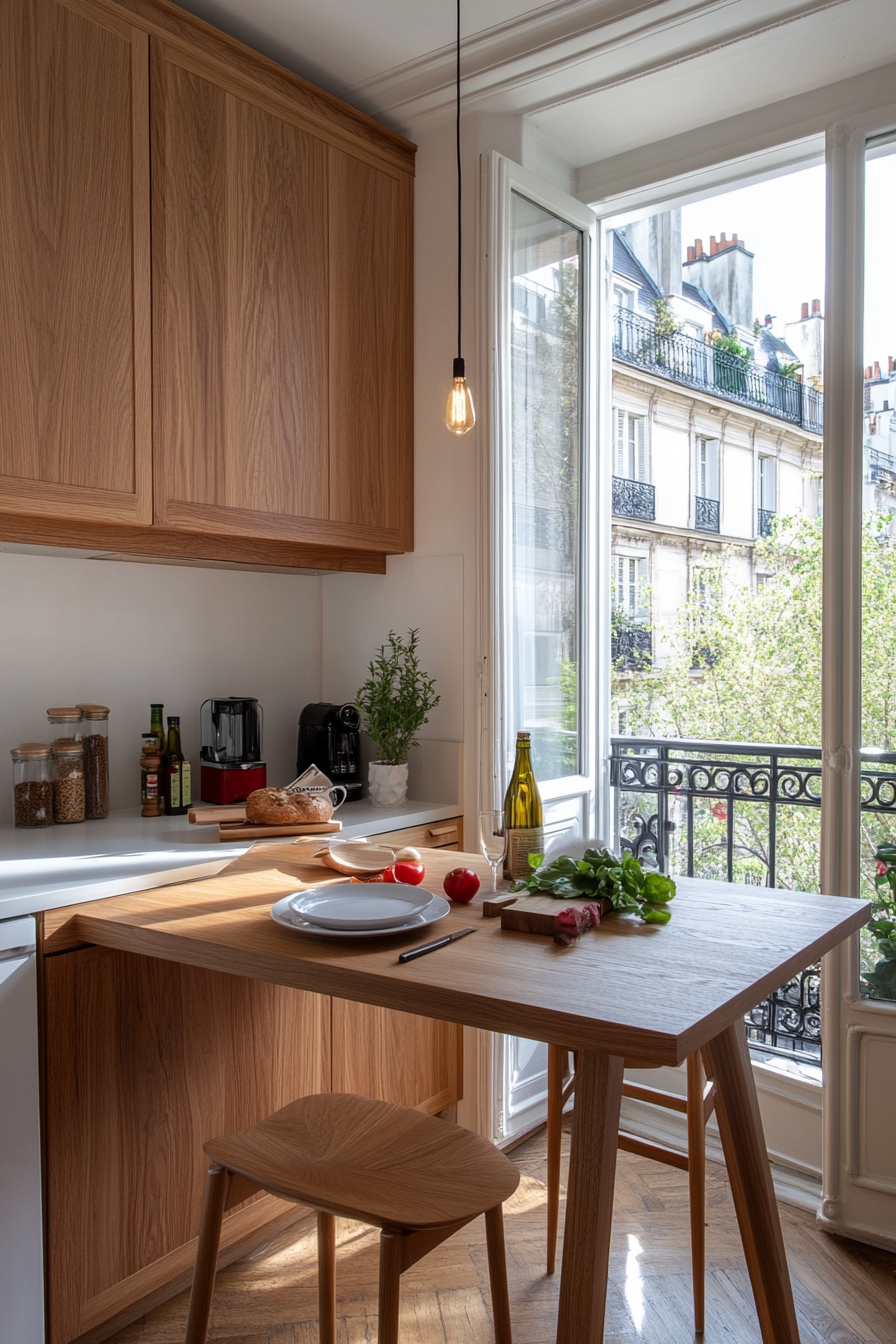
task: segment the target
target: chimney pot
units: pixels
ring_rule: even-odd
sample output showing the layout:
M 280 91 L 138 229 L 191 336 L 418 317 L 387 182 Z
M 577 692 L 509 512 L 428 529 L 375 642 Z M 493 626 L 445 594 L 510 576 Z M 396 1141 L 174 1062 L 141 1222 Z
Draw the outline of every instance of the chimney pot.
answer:
M 867 381 L 871 379 L 871 372 L 872 374 L 871 366 L 866 366 L 865 371 L 865 380 Z
M 818 299 L 812 299 L 812 306 L 811 310 L 813 315 L 820 315 L 821 311 L 821 301 Z
M 717 252 L 718 248 L 717 245 L 717 241 L 715 235 L 710 235 L 710 256 L 714 256 Z
M 891 375 L 894 371 L 894 356 L 888 356 L 888 371 Z
M 873 375 L 875 379 L 880 379 L 880 366 L 879 361 L 874 361 L 873 368 Z
M 738 239 L 738 234 L 733 232 L 732 237 L 732 245 L 737 245 L 739 240 Z
M 801 320 L 806 320 L 809 316 L 809 306 L 808 302 L 801 303 Z
M 765 327 L 771 327 L 773 322 L 773 315 L 767 313 L 765 316 Z
M 687 246 L 687 260 L 689 263 L 695 261 L 695 250 L 694 246 Z
M 695 256 L 697 259 L 702 258 L 704 254 L 703 247 L 703 241 L 699 238 L 695 240 Z

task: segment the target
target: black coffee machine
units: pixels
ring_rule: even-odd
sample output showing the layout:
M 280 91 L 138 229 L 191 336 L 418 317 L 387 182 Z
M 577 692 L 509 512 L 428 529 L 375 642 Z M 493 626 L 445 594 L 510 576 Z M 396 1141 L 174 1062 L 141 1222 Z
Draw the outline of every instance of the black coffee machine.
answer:
M 301 713 L 299 722 L 296 772 L 299 777 L 310 765 L 314 765 L 326 774 L 334 784 L 342 784 L 347 790 L 347 801 L 354 801 L 360 798 L 362 789 L 360 758 L 360 716 L 354 704 L 317 703 L 306 705 Z

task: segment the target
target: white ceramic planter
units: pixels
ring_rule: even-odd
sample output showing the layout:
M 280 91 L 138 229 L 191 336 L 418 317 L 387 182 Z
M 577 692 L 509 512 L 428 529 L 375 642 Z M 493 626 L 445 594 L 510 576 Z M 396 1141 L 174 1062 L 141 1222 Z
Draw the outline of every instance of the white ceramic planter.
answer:
M 388 808 L 398 806 L 404 803 L 407 796 L 408 774 L 408 762 L 394 765 L 376 761 L 371 761 L 368 767 L 368 779 L 371 805 L 376 808 Z

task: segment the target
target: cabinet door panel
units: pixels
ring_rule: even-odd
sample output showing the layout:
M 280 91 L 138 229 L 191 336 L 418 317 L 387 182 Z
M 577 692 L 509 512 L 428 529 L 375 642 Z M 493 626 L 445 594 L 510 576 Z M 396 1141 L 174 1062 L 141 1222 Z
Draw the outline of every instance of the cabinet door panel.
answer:
M 412 549 L 413 460 L 411 310 L 413 281 L 411 223 L 413 182 L 404 175 L 392 176 L 332 147 L 329 151 L 330 297 L 330 518 L 335 522 L 380 529 L 385 542 Z
M 4 509 L 137 524 L 151 520 L 148 37 L 118 17 L 46 0 L 2 0 L 0 15 L 0 266 L 0 488 Z
M 155 322 L 156 521 L 170 526 L 297 539 L 322 537 L 328 508 L 327 337 L 327 146 L 299 128 L 181 65 L 163 45 L 153 43 L 153 270 Z
M 350 1092 L 435 1112 L 455 1103 L 461 1096 L 461 1028 L 454 1024 L 340 999 L 332 999 L 332 1091 Z
M 46 1160 L 50 1344 L 64 1344 L 154 1292 L 158 1301 L 171 1293 L 165 1287 L 189 1274 L 199 1222 L 206 1166 L 201 1144 L 210 1137 L 250 1125 L 299 1096 L 330 1089 L 330 1000 L 313 994 L 119 952 L 88 948 L 45 959 Z

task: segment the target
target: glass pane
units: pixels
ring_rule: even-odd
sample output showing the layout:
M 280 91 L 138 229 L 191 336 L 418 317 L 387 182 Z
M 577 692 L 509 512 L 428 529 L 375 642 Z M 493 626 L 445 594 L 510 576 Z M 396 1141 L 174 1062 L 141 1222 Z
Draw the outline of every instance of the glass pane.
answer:
M 896 1000 L 896 851 L 885 847 L 896 845 L 896 668 L 890 635 L 896 602 L 896 410 L 895 344 L 892 317 L 896 294 L 896 264 L 892 236 L 896 205 L 896 145 L 884 144 L 869 151 L 866 167 L 865 210 L 865 275 L 863 467 L 863 644 L 862 651 L 863 723 L 862 895 L 874 899 L 873 925 L 862 934 L 862 989 L 873 997 Z
M 617 843 L 681 876 L 818 891 L 821 751 L 821 511 L 825 230 L 825 169 L 813 168 L 619 225 L 609 238 L 613 276 L 637 286 L 634 307 L 613 306 L 612 395 L 615 414 L 645 417 L 646 479 L 636 490 L 613 469 L 613 581 L 611 777 L 615 787 Z M 749 1014 L 751 1048 L 812 1070 L 820 1055 L 817 971 L 810 967 Z M 624 591 L 622 562 L 639 550 L 637 595 Z
M 579 489 L 581 454 L 581 282 L 582 232 L 514 193 L 511 211 L 512 308 L 511 319 L 511 387 L 512 607 L 513 730 L 530 730 L 535 771 L 540 781 L 564 777 L 579 771 Z

